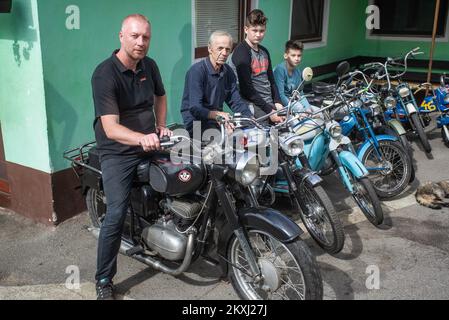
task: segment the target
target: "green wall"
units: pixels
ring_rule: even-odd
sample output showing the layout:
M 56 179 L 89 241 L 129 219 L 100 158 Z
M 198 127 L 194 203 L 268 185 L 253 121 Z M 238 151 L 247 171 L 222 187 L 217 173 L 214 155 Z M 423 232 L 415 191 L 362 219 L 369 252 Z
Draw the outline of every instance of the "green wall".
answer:
M 118 36 L 123 18 L 130 13 L 141 13 L 147 16 L 152 23 L 152 37 L 149 54 L 158 63 L 167 93 L 169 107 L 168 122 L 180 121 L 179 105 L 184 84 L 184 76 L 191 63 L 191 2 L 183 0 L 172 1 L 156 0 L 136 0 L 130 1 L 108 0 L 44 0 L 39 2 L 39 19 L 42 37 L 42 50 L 48 123 L 50 153 L 53 172 L 66 168 L 69 164 L 62 157 L 63 150 L 68 147 L 75 146 L 94 139 L 92 124 L 94 116 L 91 88 L 91 75 L 97 65 L 110 56 L 113 50 L 120 47 Z M 69 30 L 64 26 L 68 15 L 65 11 L 68 5 L 78 5 L 80 12 L 80 30 Z
M 6 160 L 18 164 L 46 172 L 50 172 L 50 163 L 48 146 L 47 123 L 45 108 L 44 88 L 38 15 L 37 0 L 15 0 L 13 4 L 13 12 L 9 14 L 0 14 L 0 116 Z
M 430 55 L 431 42 L 420 41 L 396 40 L 372 40 L 366 38 L 366 30 L 364 27 L 363 33 L 359 34 L 354 44 L 357 46 L 357 51 L 359 55 L 372 56 L 380 56 L 384 57 L 389 56 L 399 56 L 416 47 L 420 47 L 424 54 L 417 57 L 417 59 L 428 59 Z M 442 60 L 449 61 L 449 42 L 436 42 L 434 57 L 435 60 Z M 364 13 L 366 6 L 368 6 L 369 0 L 361 0 L 362 6 L 362 15 L 358 16 L 360 20 L 359 24 L 364 26 L 366 17 Z
M 327 44 L 323 47 L 306 49 L 303 56 L 302 66 L 315 66 L 328 63 L 347 58 L 357 55 L 357 48 L 353 43 L 354 39 L 361 39 L 360 20 L 360 12 L 361 4 L 359 0 L 329 0 L 329 20 Z M 265 13 L 269 19 L 266 36 L 263 43 L 270 51 L 274 65 L 282 61 L 285 42 L 288 40 L 290 24 L 290 12 L 291 0 L 259 0 L 259 6 Z
M 169 107 L 168 122 L 181 121 L 179 109 L 184 83 L 184 76 L 192 61 L 192 17 L 191 0 L 134 0 L 130 1 L 108 0 L 14 0 L 12 14 L 0 14 L 0 58 L 2 62 L 0 73 L 0 114 L 7 161 L 16 163 L 50 173 L 67 168 L 70 164 L 62 158 L 63 150 L 94 139 L 92 124 L 94 114 L 90 81 L 93 70 L 119 46 L 118 34 L 123 16 L 138 12 L 148 16 L 153 26 L 153 35 L 149 55 L 158 62 L 167 92 Z M 366 39 L 365 21 L 366 17 L 365 10 L 369 0 L 330 0 L 330 12 L 327 43 L 324 47 L 305 49 L 302 66 L 316 66 L 359 55 L 376 56 L 397 56 L 419 45 L 427 54 L 421 58 L 428 57 L 430 42 L 422 42 L 375 40 Z M 259 6 L 269 17 L 268 30 L 263 44 L 270 50 L 274 66 L 282 60 L 283 48 L 289 34 L 291 0 L 258 0 Z M 66 29 L 66 7 L 74 4 L 80 8 L 80 30 L 70 30 Z M 435 59 L 449 60 L 449 43 L 437 43 Z

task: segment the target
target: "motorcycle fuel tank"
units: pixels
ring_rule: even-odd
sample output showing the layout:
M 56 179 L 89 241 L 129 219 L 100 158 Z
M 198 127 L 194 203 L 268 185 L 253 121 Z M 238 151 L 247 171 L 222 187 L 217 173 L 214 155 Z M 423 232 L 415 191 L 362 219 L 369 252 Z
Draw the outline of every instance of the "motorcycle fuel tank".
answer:
M 206 176 L 206 170 L 202 164 L 193 164 L 185 163 L 175 164 L 171 162 L 169 156 L 165 155 L 161 155 L 153 159 L 150 168 L 149 177 L 150 175 L 150 184 L 152 188 L 158 192 L 167 194 L 171 196 L 180 196 L 193 193 L 199 189 L 205 180 Z

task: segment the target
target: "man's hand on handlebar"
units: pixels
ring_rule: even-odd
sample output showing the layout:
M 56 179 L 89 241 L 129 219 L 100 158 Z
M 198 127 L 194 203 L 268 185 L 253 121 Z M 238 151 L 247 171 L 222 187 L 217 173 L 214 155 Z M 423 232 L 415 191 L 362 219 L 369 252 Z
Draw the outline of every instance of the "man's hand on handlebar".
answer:
M 210 111 L 209 114 L 209 118 L 216 120 L 220 125 L 220 120 L 224 120 L 225 122 L 225 127 L 228 133 L 232 133 L 235 127 L 233 123 L 229 122 L 230 118 L 230 117 L 229 113 L 218 111 Z
M 169 129 L 164 126 L 160 126 L 160 125 L 156 127 L 156 133 L 158 133 L 160 139 L 161 138 L 164 136 L 168 136 L 169 137 L 173 135 L 173 132 Z
M 160 150 L 161 149 L 158 135 L 156 133 L 152 133 L 143 136 L 140 138 L 139 143 L 142 147 L 145 152 Z

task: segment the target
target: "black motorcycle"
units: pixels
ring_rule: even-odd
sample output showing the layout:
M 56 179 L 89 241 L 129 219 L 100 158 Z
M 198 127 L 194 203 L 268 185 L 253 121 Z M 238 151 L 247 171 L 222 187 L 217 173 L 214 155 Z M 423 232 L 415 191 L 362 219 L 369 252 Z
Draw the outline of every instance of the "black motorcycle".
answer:
M 176 276 L 184 272 L 196 260 L 201 258 L 220 266 L 224 276 L 228 278 L 241 299 L 322 299 L 323 291 L 322 279 L 315 258 L 300 236 L 303 232 L 298 225 L 279 212 L 265 207 L 245 207 L 244 202 L 236 201 L 235 192 L 247 192 L 248 187 L 259 174 L 259 163 L 256 155 L 246 152 L 239 154 L 234 163 L 226 164 L 210 160 L 225 153 L 220 143 L 208 148 L 204 148 L 199 159 L 192 156 L 184 163 L 172 163 L 169 150 L 182 141 L 193 145 L 188 137 L 174 136 L 160 141 L 165 151 L 152 153 L 138 167 L 130 198 L 130 203 L 121 242 L 120 252 L 163 272 Z M 73 168 L 79 177 L 93 227 L 93 233 L 98 238 L 100 227 L 106 213 L 107 200 L 103 192 L 101 169 L 95 143 L 89 143 L 78 148 L 66 151 L 63 156 L 72 162 Z

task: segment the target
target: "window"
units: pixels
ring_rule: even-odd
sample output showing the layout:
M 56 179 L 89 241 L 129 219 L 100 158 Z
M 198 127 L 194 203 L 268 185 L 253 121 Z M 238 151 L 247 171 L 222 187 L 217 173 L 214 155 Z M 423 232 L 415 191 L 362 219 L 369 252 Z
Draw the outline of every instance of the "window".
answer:
M 290 38 L 294 40 L 300 40 L 305 43 L 310 42 L 318 42 L 323 40 L 323 23 L 325 0 L 292 0 L 291 32 Z
M 373 29 L 371 35 L 396 36 L 432 37 L 436 0 L 414 0 L 412 6 L 410 0 L 376 0 L 372 3 L 379 7 L 380 15 L 380 29 Z M 448 0 L 441 0 L 439 14 L 436 38 L 441 38 L 445 37 L 448 12 Z
M 207 47 L 210 34 L 217 30 L 223 30 L 229 32 L 232 36 L 235 43 L 242 41 L 244 37 L 243 27 L 245 18 L 250 9 L 250 0 L 195 0 L 195 59 L 207 56 L 208 54 Z

